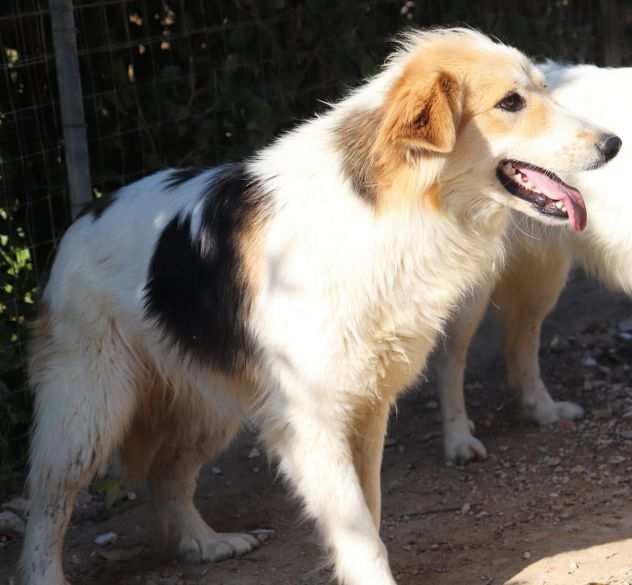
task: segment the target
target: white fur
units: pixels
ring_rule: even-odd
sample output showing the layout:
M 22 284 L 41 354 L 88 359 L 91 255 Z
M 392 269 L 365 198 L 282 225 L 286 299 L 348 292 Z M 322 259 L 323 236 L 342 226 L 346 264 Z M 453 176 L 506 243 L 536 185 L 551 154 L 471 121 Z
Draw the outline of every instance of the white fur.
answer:
M 144 317 L 143 296 L 151 260 L 162 231 L 173 218 L 191 219 L 191 232 L 203 248 L 214 245 L 199 236 L 202 189 L 216 170 L 169 191 L 163 184 L 168 172 L 158 173 L 121 190 L 115 203 L 96 221 L 90 215 L 76 222 L 65 235 L 43 297 L 48 320 L 39 324 L 31 374 L 37 393 L 36 429 L 33 438 L 31 484 L 33 499 L 22 563 L 26 585 L 62 585 L 61 544 L 75 494 L 117 446 L 140 445 L 142 458 L 152 462 L 148 474 L 161 529 L 186 558 L 207 561 L 247 552 L 259 543 L 252 535 L 217 534 L 205 524 L 191 502 L 200 465 L 228 445 L 246 415 L 257 420 L 265 444 L 319 526 L 331 550 L 337 576 L 344 585 L 394 585 L 385 548 L 379 537 L 380 504 L 379 469 L 388 412 L 396 396 L 418 376 L 451 310 L 490 273 L 502 250 L 502 239 L 512 206 L 539 217 L 529 206 L 507 194 L 494 178 L 498 161 L 516 154 L 557 170 L 588 166 L 596 151 L 586 142 L 580 157 L 571 152 L 578 129 L 595 129 L 549 102 L 552 122 L 530 149 L 522 136 L 487 136 L 485 148 L 470 152 L 457 140 L 456 153 L 419 165 L 418 186 L 442 180 L 444 209 L 436 211 L 419 202 L 377 211 L 353 190 L 334 139 L 335 129 L 350 112 L 378 109 L 413 52 L 436 37 L 419 34 L 382 72 L 319 118 L 306 122 L 262 151 L 247 165 L 270 198 L 269 217 L 261 228 L 258 263 L 260 281 L 246 323 L 262 350 L 247 374 L 225 372 L 185 359 L 166 342 L 156 324 Z M 524 72 L 529 63 L 517 51 L 491 42 L 475 32 L 449 32 L 482 51 L 515 59 L 515 83 L 530 83 Z M 469 133 L 476 129 L 476 119 L 467 126 Z
M 574 403 L 553 401 L 540 375 L 538 351 L 541 322 L 553 307 L 564 285 L 572 263 L 576 262 L 612 289 L 632 294 L 632 202 L 628 177 L 632 159 L 632 119 L 629 115 L 629 96 L 632 89 L 632 68 L 600 68 L 590 65 L 566 66 L 551 62 L 540 67 L 555 98 L 562 106 L 582 117 L 614 131 L 622 138 L 623 145 L 618 156 L 607 165 L 599 169 L 567 176 L 568 181 L 583 191 L 588 211 L 588 227 L 580 234 L 565 230 L 552 230 L 517 216 L 508 239 L 507 263 L 496 285 L 484 287 L 465 304 L 449 328 L 449 335 L 438 362 L 439 388 L 443 403 L 446 458 L 450 461 L 463 461 L 487 455 L 484 446 L 471 434 L 463 400 L 463 373 L 467 348 L 491 296 L 504 324 L 507 367 L 510 386 L 517 392 L 526 417 L 540 424 L 548 424 L 564 419 L 574 419 L 583 416 L 582 408 Z

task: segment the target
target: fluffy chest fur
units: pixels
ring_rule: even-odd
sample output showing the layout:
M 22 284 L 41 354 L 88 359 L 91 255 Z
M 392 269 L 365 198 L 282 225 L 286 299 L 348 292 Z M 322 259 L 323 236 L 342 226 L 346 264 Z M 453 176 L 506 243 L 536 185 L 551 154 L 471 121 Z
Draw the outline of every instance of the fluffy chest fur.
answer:
M 291 378 L 300 371 L 303 385 L 306 381 L 324 395 L 340 394 L 393 397 L 417 377 L 446 320 L 465 292 L 487 277 L 501 257 L 506 214 L 501 208 L 481 221 L 470 216 L 459 218 L 426 207 L 422 201 L 412 208 L 400 208 L 389 214 L 376 215 L 367 203 L 356 196 L 350 183 L 333 186 L 341 165 L 334 152 L 308 155 L 301 141 L 293 135 L 291 168 L 319 156 L 315 167 L 327 169 L 326 173 L 311 172 L 309 184 L 287 172 L 280 180 L 274 161 L 287 161 L 290 152 L 282 142 L 255 168 L 264 176 L 269 176 L 277 188 L 272 208 L 278 211 L 271 219 L 262 240 L 262 278 L 253 309 L 253 326 L 264 346 L 272 349 L 268 355 L 276 370 Z

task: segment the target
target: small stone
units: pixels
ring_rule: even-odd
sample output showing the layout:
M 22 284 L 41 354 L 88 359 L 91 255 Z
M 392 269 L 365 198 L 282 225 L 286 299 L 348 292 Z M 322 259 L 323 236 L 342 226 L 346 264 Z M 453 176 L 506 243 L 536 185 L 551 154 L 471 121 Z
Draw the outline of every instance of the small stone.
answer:
M 259 449 L 255 447 L 253 447 L 249 453 L 248 455 L 248 459 L 252 459 L 260 457 L 261 453 Z
M 522 558 L 525 560 L 529 560 L 531 557 L 531 553 L 527 551 L 523 553 Z
M 462 507 L 461 510 L 461 514 L 465 515 L 466 514 L 471 510 L 471 506 L 469 503 L 465 503 Z
M 582 361 L 582 365 L 585 367 L 595 367 L 597 366 L 597 362 L 595 358 L 590 355 L 588 355 L 584 357 Z
M 626 457 L 619 455 L 615 455 L 609 458 L 609 463 L 614 465 L 618 465 L 625 462 L 627 459 Z
M 30 507 L 30 502 L 26 499 L 22 497 L 16 497 L 3 504 L 1 507 L 2 510 L 7 510 L 13 512 L 22 518 L 26 518 L 28 515 Z
M 627 440 L 632 440 L 632 431 L 622 430 L 624 431 L 619 431 L 619 435 L 622 439 Z
M 0 513 L 0 533 L 5 532 L 19 534 L 23 534 L 25 530 L 25 523 L 23 519 L 15 513 L 9 510 L 6 510 Z
M 554 467 L 558 466 L 561 462 L 561 459 L 558 457 L 554 457 L 546 456 L 548 457 L 544 457 L 543 461 L 547 466 Z
M 104 546 L 110 544 L 114 542 L 118 539 L 118 535 L 113 532 L 107 532 L 97 536 L 94 540 L 94 543 L 100 546 Z
M 216 466 L 212 466 L 211 468 L 211 472 L 215 475 L 220 475 L 222 474 L 222 470 L 221 468 Z

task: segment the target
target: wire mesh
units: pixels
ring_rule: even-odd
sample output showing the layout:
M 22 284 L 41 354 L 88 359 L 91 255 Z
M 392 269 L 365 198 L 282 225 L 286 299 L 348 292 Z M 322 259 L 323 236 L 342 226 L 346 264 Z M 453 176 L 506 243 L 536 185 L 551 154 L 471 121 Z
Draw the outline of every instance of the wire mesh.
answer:
M 164 166 L 207 165 L 240 158 L 335 97 L 374 70 L 388 49 L 388 40 L 402 27 L 464 24 L 477 27 L 539 58 L 602 62 L 609 30 L 603 30 L 602 3 L 595 0 L 536 0 L 518 5 L 500 0 L 442 0 L 370 0 L 351 2 L 328 0 L 75 0 L 74 8 L 94 197 Z M 65 167 L 65 157 L 49 11 L 45 0 L 14 0 L 1 3 L 0 15 L 0 481 L 10 478 L 23 467 L 31 403 L 24 376 L 27 324 L 55 248 L 70 220 Z M 632 15 L 627 3 L 618 2 L 622 35 Z M 630 62 L 629 48 L 619 48 L 622 62 Z

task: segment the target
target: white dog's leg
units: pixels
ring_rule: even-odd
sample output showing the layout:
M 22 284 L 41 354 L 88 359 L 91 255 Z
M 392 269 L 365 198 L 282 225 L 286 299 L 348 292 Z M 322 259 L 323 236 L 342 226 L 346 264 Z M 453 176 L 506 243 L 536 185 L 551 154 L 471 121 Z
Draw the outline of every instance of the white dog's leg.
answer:
M 266 431 L 264 438 L 269 449 L 281 459 L 281 468 L 304 501 L 307 513 L 315 519 L 332 553 L 336 572 L 340 583 L 346 585 L 395 585 L 388 561 L 388 556 L 365 496 L 354 462 L 350 423 L 342 428 L 340 411 L 324 412 L 324 408 L 312 405 L 308 408 L 303 406 L 285 414 L 283 420 L 279 420 L 279 409 L 274 409 L 267 418 L 270 424 L 261 425 Z M 374 442 L 373 449 L 378 448 L 378 442 Z M 377 423 L 374 427 L 381 427 L 384 423 Z
M 565 284 L 570 266 L 570 254 L 565 253 L 562 246 L 548 246 L 545 254 L 516 250 L 493 294 L 493 304 L 498 307 L 504 331 L 505 354 L 508 382 L 511 388 L 518 393 L 524 418 L 540 424 L 550 424 L 563 419 L 575 419 L 583 416 L 583 410 L 579 405 L 569 402 L 557 402 L 553 400 L 541 378 L 539 363 L 539 347 L 542 322 L 555 305 Z
M 65 585 L 62 567 L 62 551 L 64 534 L 71 516 L 75 496 L 78 490 L 87 485 L 100 466 L 106 461 L 113 447 L 121 438 L 135 408 L 134 395 L 121 372 L 125 370 L 124 358 L 112 353 L 100 363 L 97 354 L 91 354 L 89 340 L 83 340 L 83 346 L 65 350 L 61 340 L 52 340 L 34 359 L 32 378 L 36 393 L 35 426 L 31 444 L 31 469 L 29 479 L 31 505 L 21 563 L 23 585 Z M 109 351 L 108 341 L 103 339 L 99 349 L 105 354 Z
M 470 296 L 459 312 L 448 325 L 444 342 L 438 352 L 436 363 L 437 378 L 442 411 L 445 456 L 447 461 L 453 463 L 463 463 L 476 458 L 485 458 L 487 454 L 484 444 L 472 435 L 474 426 L 467 415 L 464 397 L 464 374 L 469 345 L 485 313 L 491 291 L 491 285 L 486 284 Z
M 261 544 L 268 533 L 259 530 L 255 534 L 223 533 L 215 532 L 204 520 L 194 504 L 194 495 L 200 467 L 225 448 L 240 428 L 239 418 L 231 421 L 220 420 L 216 417 L 203 417 L 199 411 L 198 416 L 205 421 L 200 429 L 200 422 L 184 416 L 173 425 L 167 424 L 169 435 L 156 455 L 149 474 L 149 484 L 154 504 L 153 508 L 163 543 L 173 548 L 180 557 L 189 562 L 216 562 L 248 553 Z M 193 425 L 193 430 L 185 429 L 186 425 Z

